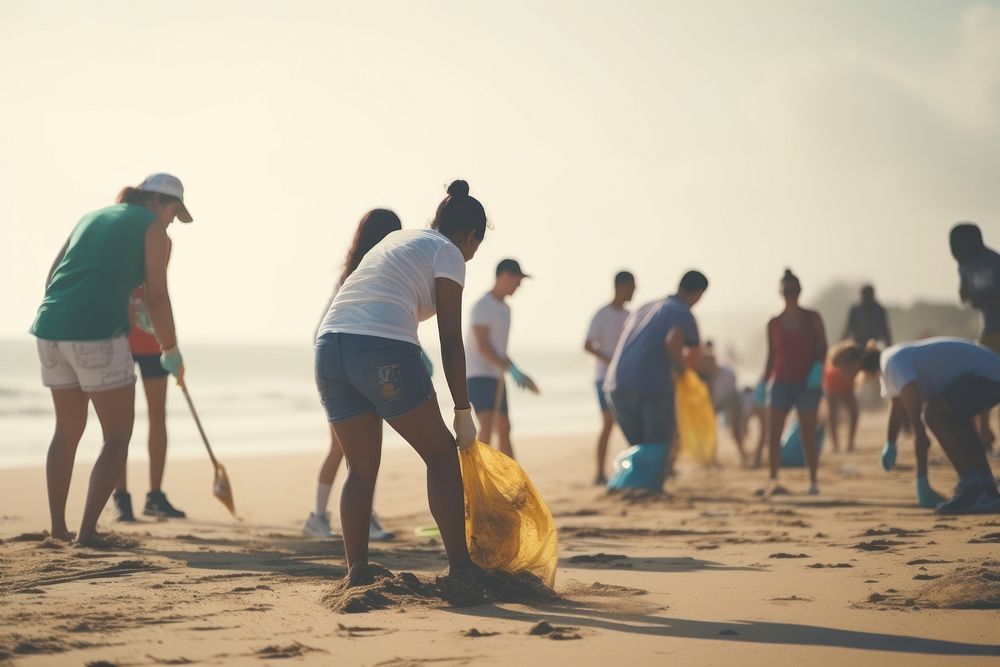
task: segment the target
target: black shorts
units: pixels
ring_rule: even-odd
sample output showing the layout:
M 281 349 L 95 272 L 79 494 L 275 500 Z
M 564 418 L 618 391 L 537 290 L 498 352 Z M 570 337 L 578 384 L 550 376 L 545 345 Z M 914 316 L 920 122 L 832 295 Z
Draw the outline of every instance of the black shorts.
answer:
M 486 376 L 476 376 L 467 379 L 469 400 L 477 413 L 494 411 L 496 407 L 496 397 L 499 384 L 502 380 Z M 508 414 L 507 392 L 504 387 L 499 407 L 499 412 L 504 415 Z
M 977 375 L 968 375 L 959 378 L 953 382 L 942 392 L 941 396 L 957 416 L 964 418 L 969 418 L 988 410 L 1000 404 L 1000 382 Z
M 140 370 L 140 374 L 143 380 L 150 379 L 163 378 L 169 376 L 169 371 L 163 368 L 160 361 L 160 354 L 134 354 L 133 357 Z

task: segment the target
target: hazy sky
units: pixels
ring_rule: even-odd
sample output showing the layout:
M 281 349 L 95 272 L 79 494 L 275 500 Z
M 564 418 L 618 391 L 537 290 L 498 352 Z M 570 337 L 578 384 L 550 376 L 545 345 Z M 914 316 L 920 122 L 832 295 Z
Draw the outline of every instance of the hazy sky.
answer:
M 1000 245 L 1000 3 L 927 1 L 807 2 L 289 2 L 0 2 L 0 338 L 22 337 L 33 317 L 50 263 L 76 220 L 153 171 L 172 171 L 184 180 L 195 224 L 170 228 L 175 242 L 170 278 L 180 340 L 308 341 L 338 272 L 358 218 L 370 207 L 393 207 L 409 228 L 427 225 L 449 179 L 466 177 L 496 226 L 468 269 L 467 304 L 490 286 L 496 260 L 513 255 L 535 276 L 514 299 L 513 346 L 533 342 L 578 345 L 593 310 L 609 297 L 611 276 L 623 267 L 638 274 L 640 302 L 668 293 L 686 268 L 701 268 L 713 283 L 698 313 L 709 336 L 734 339 L 747 313 L 778 310 L 777 281 L 787 264 L 802 277 L 807 297 L 835 278 L 875 280 L 884 301 L 955 300 L 956 270 L 947 250 L 947 229 L 956 219 L 976 219 L 993 245 Z

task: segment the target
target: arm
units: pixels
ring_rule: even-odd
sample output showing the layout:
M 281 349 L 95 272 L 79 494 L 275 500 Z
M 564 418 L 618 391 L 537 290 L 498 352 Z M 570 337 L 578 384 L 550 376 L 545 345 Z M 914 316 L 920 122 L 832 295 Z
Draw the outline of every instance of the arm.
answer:
M 50 268 L 50 270 L 47 276 L 45 287 L 47 288 L 58 266 L 62 261 L 68 248 L 68 246 L 70 241 L 68 237 L 67 239 Z
M 675 327 L 669 330 L 664 342 L 667 356 L 671 360 L 673 371 L 676 375 L 682 375 L 686 367 L 683 352 L 684 351 L 685 335 L 684 331 L 679 327 Z
M 886 346 L 892 346 L 892 338 L 887 311 L 883 309 L 883 328 L 885 335 L 885 342 Z
M 603 353 L 597 346 L 593 340 L 587 340 L 584 345 L 584 351 L 593 355 L 606 363 L 611 363 L 611 357 Z
M 927 461 L 930 442 L 926 432 L 922 417 L 924 401 L 915 382 L 911 382 L 904 386 L 898 398 L 893 400 L 901 403 L 909 417 L 915 438 L 914 442 L 917 461 L 917 477 L 927 477 Z
M 178 346 L 170 299 L 167 286 L 166 268 L 170 252 L 170 242 L 164 226 L 153 223 L 146 232 L 145 243 L 146 272 L 145 277 L 145 299 L 157 338 L 164 351 L 173 350 Z
M 771 330 L 775 320 L 772 319 L 768 324 L 766 330 L 767 352 L 762 382 L 766 382 L 770 376 L 773 369 L 774 360 L 773 347 L 771 337 Z
M 828 347 L 824 324 L 821 315 L 817 312 L 812 312 L 811 315 L 812 324 L 814 328 L 816 339 L 815 362 L 824 363 L 827 355 Z
M 896 443 L 902 426 L 906 417 L 906 410 L 899 398 L 894 398 L 891 402 L 890 414 L 889 414 L 887 434 L 887 442 Z
M 489 339 L 489 327 L 482 325 L 474 325 L 472 329 L 474 335 L 477 348 L 489 362 L 497 366 L 502 372 L 507 370 L 512 363 L 509 358 L 499 354 L 493 349 Z
M 462 333 L 462 315 L 461 311 L 463 288 L 459 283 L 447 278 L 435 278 L 435 292 L 438 326 L 443 370 L 454 402 L 455 410 L 470 409 L 466 376 L 466 363 Z

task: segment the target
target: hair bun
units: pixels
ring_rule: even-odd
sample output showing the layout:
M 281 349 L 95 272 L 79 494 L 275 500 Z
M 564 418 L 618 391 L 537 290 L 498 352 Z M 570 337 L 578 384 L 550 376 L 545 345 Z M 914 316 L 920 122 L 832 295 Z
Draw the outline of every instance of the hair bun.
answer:
M 784 272 L 783 278 L 786 279 L 791 279 L 795 278 L 795 276 L 791 270 L 790 268 L 786 268 Z
M 468 182 L 461 180 L 455 180 L 448 186 L 447 191 L 448 195 L 453 197 L 468 196 L 470 192 L 470 188 Z

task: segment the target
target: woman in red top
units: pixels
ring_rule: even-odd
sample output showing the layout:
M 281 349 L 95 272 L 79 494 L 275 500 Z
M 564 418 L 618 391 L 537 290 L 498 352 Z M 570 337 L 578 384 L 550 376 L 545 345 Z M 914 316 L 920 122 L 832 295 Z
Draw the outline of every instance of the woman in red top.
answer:
M 766 496 L 789 493 L 777 482 L 780 465 L 780 442 L 788 413 L 795 407 L 800 424 L 805 457 L 809 470 L 811 483 L 808 493 L 816 496 L 819 492 L 817 482 L 818 455 L 817 440 L 817 414 L 822 392 L 823 363 L 827 350 L 824 324 L 818 312 L 802 308 L 799 304 L 801 286 L 798 278 L 787 268 L 780 282 L 785 309 L 769 321 L 767 328 L 768 354 L 763 378 L 766 383 L 766 405 L 770 477 L 769 484 L 757 493 Z
M 133 358 L 139 369 L 147 402 L 148 422 L 149 489 L 142 514 L 149 516 L 171 518 L 186 518 L 186 513 L 172 506 L 161 488 L 164 473 L 167 443 L 166 416 L 167 380 L 170 373 L 160 364 L 161 346 L 152 332 L 144 300 L 144 289 L 142 285 L 133 292 L 129 310 L 131 326 L 128 341 Z M 135 520 L 130 494 L 127 489 L 127 467 L 123 467 L 121 476 L 113 496 L 117 521 L 130 522 Z M 171 247 L 168 241 L 168 262 Z

